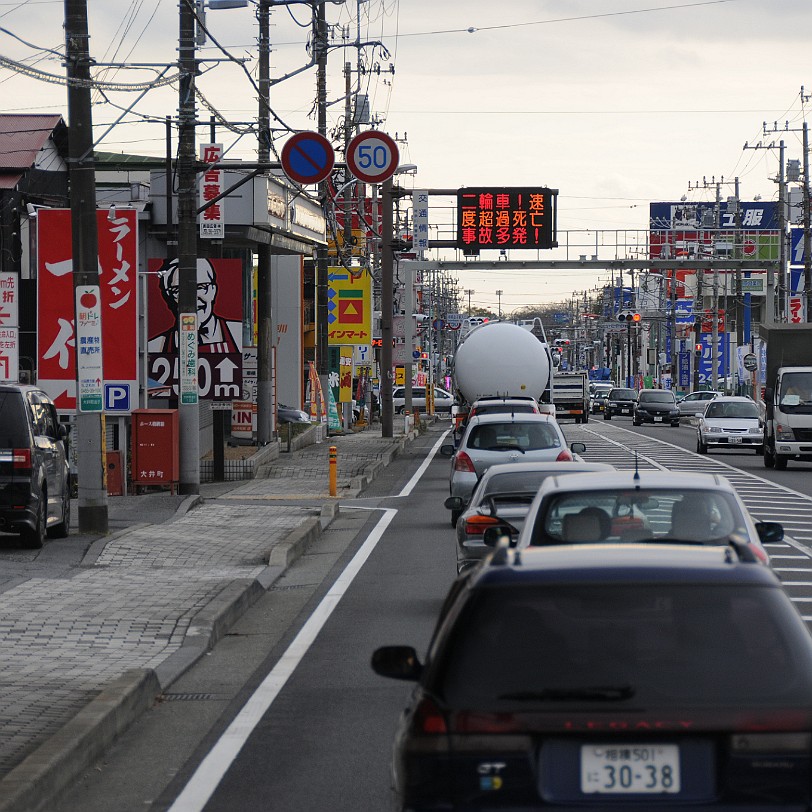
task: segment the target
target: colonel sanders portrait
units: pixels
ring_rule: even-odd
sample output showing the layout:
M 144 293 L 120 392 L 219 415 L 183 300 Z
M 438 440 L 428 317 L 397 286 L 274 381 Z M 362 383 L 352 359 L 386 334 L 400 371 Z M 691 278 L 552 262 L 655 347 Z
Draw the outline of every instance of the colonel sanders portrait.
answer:
M 212 261 L 205 258 L 198 258 L 196 266 L 196 295 L 198 326 L 198 351 L 208 353 L 225 353 L 242 352 L 242 321 L 231 321 L 218 316 L 215 312 L 218 289 L 216 274 Z M 148 343 L 148 351 L 152 353 L 175 353 L 178 348 L 179 276 L 178 259 L 172 259 L 164 263 L 158 272 L 162 297 L 175 317 L 175 325 L 152 337 Z

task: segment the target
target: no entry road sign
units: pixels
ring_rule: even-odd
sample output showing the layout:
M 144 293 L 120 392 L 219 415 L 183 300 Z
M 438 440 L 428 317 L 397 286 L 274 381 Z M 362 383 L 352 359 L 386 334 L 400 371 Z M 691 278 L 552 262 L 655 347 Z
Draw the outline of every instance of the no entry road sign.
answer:
M 329 176 L 334 166 L 335 158 L 333 147 L 325 137 L 316 132 L 307 131 L 294 134 L 284 145 L 281 155 L 282 169 L 289 178 L 301 184 L 312 184 L 321 182 Z

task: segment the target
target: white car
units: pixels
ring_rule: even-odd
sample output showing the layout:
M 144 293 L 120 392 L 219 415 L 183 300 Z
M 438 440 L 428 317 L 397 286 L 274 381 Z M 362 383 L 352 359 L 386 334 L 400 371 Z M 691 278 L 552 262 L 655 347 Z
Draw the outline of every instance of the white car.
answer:
M 677 407 L 680 413 L 680 417 L 692 417 L 698 412 L 703 411 L 708 402 L 720 396 L 720 392 L 712 390 L 707 390 L 703 391 L 695 391 L 684 396 L 677 401 Z
M 454 396 L 447 390 L 434 386 L 434 409 L 435 413 L 445 412 L 450 413 L 455 400 Z M 423 413 L 426 409 L 426 388 L 422 386 L 412 386 L 412 405 Z M 394 412 L 401 414 L 405 411 L 406 386 L 398 386 L 393 391 L 393 408 Z
M 756 454 L 764 454 L 764 431 L 757 404 L 748 397 L 726 396 L 719 396 L 710 401 L 698 417 L 697 434 L 697 453 L 706 455 L 711 448 L 723 448 L 738 450 L 745 448 L 754 449 Z
M 755 558 L 766 564 L 770 561 L 762 544 L 780 542 L 784 535 L 780 523 L 754 521 L 729 481 L 724 477 L 710 474 L 644 470 L 575 474 L 565 477 L 547 477 L 529 509 L 520 533 L 510 532 L 508 527 L 490 529 L 485 536 L 485 543 L 493 542 L 506 530 L 516 541 L 517 547 L 591 543 L 654 543 L 710 545 L 725 545 L 735 541 L 749 547 Z

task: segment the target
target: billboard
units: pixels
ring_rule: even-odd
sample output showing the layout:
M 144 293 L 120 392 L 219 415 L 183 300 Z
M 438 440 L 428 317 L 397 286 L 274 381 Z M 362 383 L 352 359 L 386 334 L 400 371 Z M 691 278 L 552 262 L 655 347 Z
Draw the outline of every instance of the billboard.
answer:
M 137 403 L 138 383 L 137 298 L 137 212 L 132 209 L 97 209 L 99 276 L 101 307 L 105 412 L 126 413 Z M 76 411 L 76 350 L 71 223 L 70 209 L 39 209 L 37 217 L 37 332 L 38 384 L 51 396 L 60 412 Z
M 557 246 L 556 231 L 556 207 L 558 190 L 541 187 L 478 187 L 458 189 L 457 194 L 457 247 L 468 250 L 491 249 L 549 249 Z
M 240 400 L 242 395 L 242 315 L 242 260 L 197 258 L 197 381 L 199 398 L 217 401 Z M 149 395 L 155 398 L 167 398 L 178 395 L 178 352 L 179 340 L 178 317 L 179 275 L 177 260 L 150 259 L 148 283 L 148 333 Z

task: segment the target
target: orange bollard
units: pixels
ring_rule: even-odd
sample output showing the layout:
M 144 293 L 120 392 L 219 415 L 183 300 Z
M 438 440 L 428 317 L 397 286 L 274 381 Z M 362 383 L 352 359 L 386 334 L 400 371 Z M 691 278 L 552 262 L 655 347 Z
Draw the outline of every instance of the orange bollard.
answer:
M 331 446 L 329 449 L 329 496 L 337 496 L 337 447 Z

